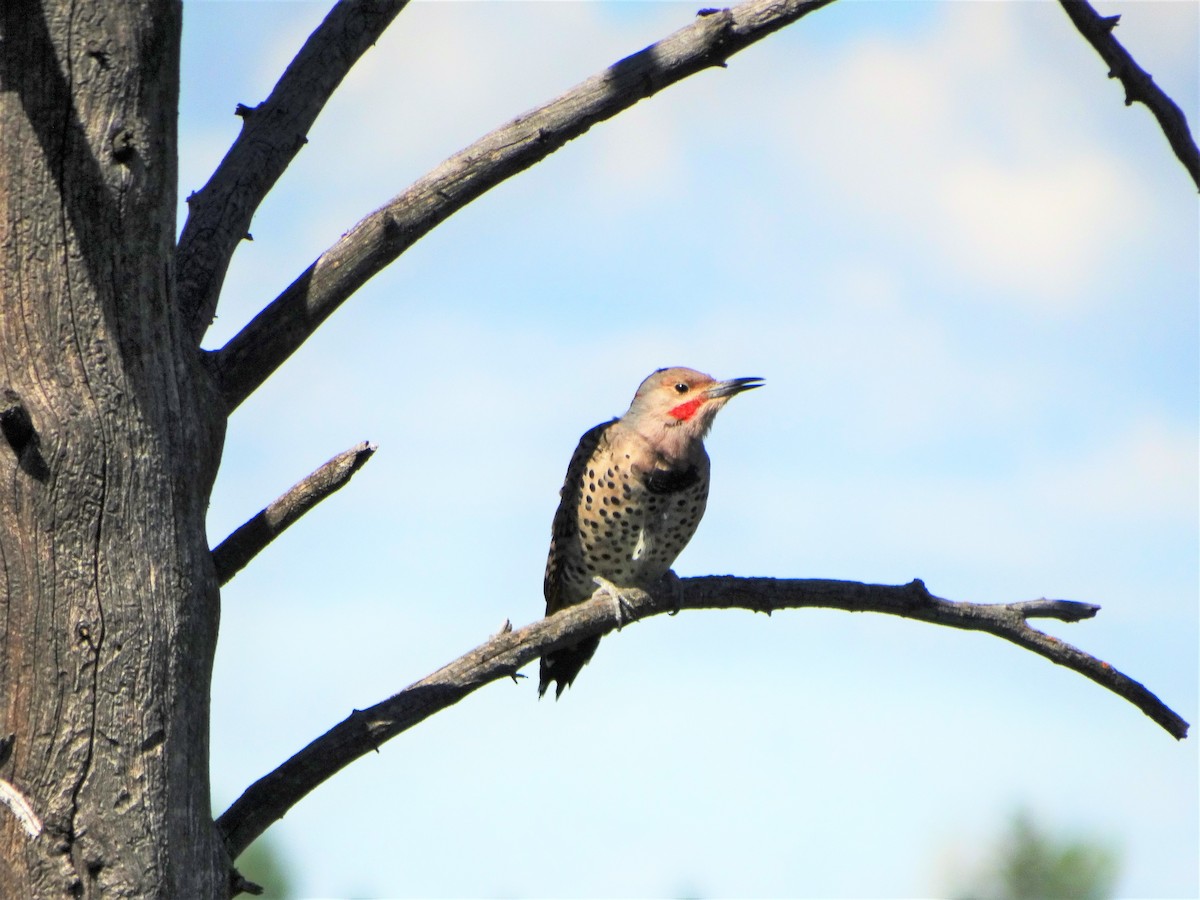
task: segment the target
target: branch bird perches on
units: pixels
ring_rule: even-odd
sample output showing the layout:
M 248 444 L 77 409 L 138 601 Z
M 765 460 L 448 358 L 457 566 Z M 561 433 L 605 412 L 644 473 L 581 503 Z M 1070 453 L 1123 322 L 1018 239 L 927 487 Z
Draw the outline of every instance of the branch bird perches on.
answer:
M 364 710 L 358 710 L 252 785 L 216 822 L 233 859 L 312 789 L 353 761 L 490 682 L 516 675 L 521 668 L 548 652 L 615 629 L 625 622 L 685 609 L 742 609 L 767 613 L 782 609 L 821 608 L 858 612 L 877 612 L 961 629 L 989 632 L 1086 676 L 1131 703 L 1179 740 L 1186 736 L 1189 725 L 1145 687 L 1106 663 L 1027 624 L 1032 617 L 1074 622 L 1093 617 L 1100 607 L 1074 601 L 1045 599 L 1004 604 L 954 602 L 931 595 L 920 580 L 897 586 L 819 579 L 784 579 L 711 576 L 682 579 L 652 595 L 636 590 L 625 592 L 621 622 L 610 598 L 602 594 L 515 631 L 503 629 L 488 641 L 390 698 Z

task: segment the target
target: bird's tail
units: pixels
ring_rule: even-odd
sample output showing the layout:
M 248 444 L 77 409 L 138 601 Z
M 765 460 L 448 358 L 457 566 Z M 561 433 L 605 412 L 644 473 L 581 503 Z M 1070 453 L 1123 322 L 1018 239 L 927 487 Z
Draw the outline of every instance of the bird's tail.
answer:
M 571 685 L 584 665 L 592 658 L 600 642 L 600 637 L 592 637 L 574 645 L 551 652 L 542 657 L 540 663 L 540 678 L 538 692 L 539 699 L 545 694 L 551 682 L 556 682 L 555 696 L 557 700 L 566 688 Z

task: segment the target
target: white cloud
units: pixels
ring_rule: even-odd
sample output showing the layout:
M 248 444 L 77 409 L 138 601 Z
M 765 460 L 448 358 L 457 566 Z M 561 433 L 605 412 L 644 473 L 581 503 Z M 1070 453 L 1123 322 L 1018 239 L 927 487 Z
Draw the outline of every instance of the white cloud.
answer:
M 1098 265 L 1118 241 L 1129 242 L 1121 223 L 1147 218 L 1147 210 L 1129 185 L 1137 179 L 1088 129 L 1074 107 L 1084 101 L 1062 64 L 1022 38 L 1041 23 L 1038 8 L 1029 4 L 950 4 L 939 28 L 886 40 L 876 37 L 853 44 L 843 57 L 823 60 L 809 109 L 794 119 L 790 142 L 831 180 L 830 193 L 856 202 L 855 216 L 869 216 L 868 230 L 884 229 L 921 243 L 920 253 L 937 254 L 971 281 L 1000 287 L 1003 298 L 1039 314 L 1059 314 L 1086 307 Z
M 1194 526 L 1198 509 L 1197 498 L 1200 493 L 1200 457 L 1195 429 L 1164 421 L 1147 418 L 1084 458 L 1059 462 L 1040 474 L 1031 487 L 1033 494 L 1047 498 L 1047 502 L 1090 518 L 1099 517 L 1133 527 L 1146 520 L 1174 521 L 1180 529 Z
M 1044 310 L 1064 312 L 1085 305 L 1090 276 L 1099 255 L 1121 243 L 1119 225 L 1127 218 L 1136 218 L 1139 204 L 1122 186 L 1126 175 L 1113 160 L 1094 155 L 1067 162 L 1041 158 L 1018 162 L 978 157 L 950 165 L 934 189 L 935 206 L 943 212 L 945 226 L 940 238 L 957 266 L 1008 290 L 1015 303 L 1024 299 Z
M 383 163 L 411 181 L 472 141 L 524 111 L 548 101 L 639 47 L 639 34 L 652 33 L 645 23 L 635 29 L 605 16 L 595 3 L 541 3 L 535 8 L 540 27 L 534 30 L 519 27 L 512 3 L 416 4 L 406 9 L 381 39 L 356 65 L 314 131 L 315 138 L 337 142 L 349 158 L 368 166 Z M 358 136 L 369 125 L 372 141 L 363 143 Z
M 645 105 L 626 111 L 617 123 L 598 129 L 589 148 L 596 170 L 594 177 L 610 197 L 616 195 L 629 200 L 623 206 L 626 213 L 633 207 L 669 203 L 674 193 L 691 189 L 678 162 L 683 155 L 681 133 L 677 123 Z

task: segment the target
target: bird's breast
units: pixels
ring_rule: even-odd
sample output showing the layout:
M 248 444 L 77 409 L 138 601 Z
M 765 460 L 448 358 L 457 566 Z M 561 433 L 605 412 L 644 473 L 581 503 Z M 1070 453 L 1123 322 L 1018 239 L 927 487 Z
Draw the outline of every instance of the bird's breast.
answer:
M 578 549 L 587 583 L 578 587 L 591 593 L 590 578 L 599 575 L 621 586 L 648 586 L 665 574 L 695 532 L 704 511 L 707 495 L 707 479 L 698 477 L 697 473 L 664 474 L 662 470 L 647 475 L 639 471 L 625 458 L 588 466 L 579 485 L 578 524 Z M 678 488 L 663 491 L 664 484 Z

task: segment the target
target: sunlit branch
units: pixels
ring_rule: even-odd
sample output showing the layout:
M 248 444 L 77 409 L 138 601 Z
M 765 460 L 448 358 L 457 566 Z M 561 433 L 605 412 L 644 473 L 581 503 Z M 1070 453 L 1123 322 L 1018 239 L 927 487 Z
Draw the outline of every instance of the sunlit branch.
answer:
M 351 68 L 407 4 L 408 0 L 340 0 L 308 39 L 264 102 L 254 107 L 238 106 L 237 113 L 243 118 L 243 129 L 206 185 L 188 198 L 189 213 L 177 250 L 177 283 L 178 299 L 197 345 L 211 322 L 229 263 L 240 241 L 245 238 L 260 203 L 308 139 L 306 135 L 330 97 Z
M 352 714 L 253 785 L 218 819 L 217 826 L 234 858 L 305 795 L 349 763 L 492 681 L 515 675 L 523 667 L 548 652 L 590 636 L 605 634 L 618 627 L 618 611 L 606 594 L 515 631 L 503 630 L 480 646 L 390 698 Z M 1036 600 L 1005 604 L 979 604 L 949 601 L 931 595 L 920 580 L 898 586 L 815 579 L 786 580 L 713 576 L 679 580 L 676 588 L 657 590 L 657 598 L 640 591 L 628 591 L 622 622 L 685 609 L 741 609 L 769 613 L 783 609 L 820 608 L 879 613 L 994 634 L 1078 672 L 1132 703 L 1176 738 L 1185 737 L 1189 726 L 1147 689 L 1112 666 L 1028 625 L 1029 618 L 1051 618 L 1072 623 L 1095 615 L 1099 606 L 1063 600 Z
M 375 452 L 375 444 L 363 442 L 331 459 L 291 488 L 272 503 L 238 528 L 212 551 L 219 584 L 224 585 L 270 543 L 299 518 L 327 497 L 345 485 Z
M 230 410 L 238 406 L 308 338 L 351 294 L 442 221 L 502 181 L 532 166 L 596 124 L 696 72 L 724 64 L 731 55 L 834 0 L 753 0 L 727 10 L 701 10 L 695 22 L 585 81 L 554 100 L 501 126 L 450 158 L 378 210 L 364 218 L 314 262 L 232 340 L 208 359 Z

